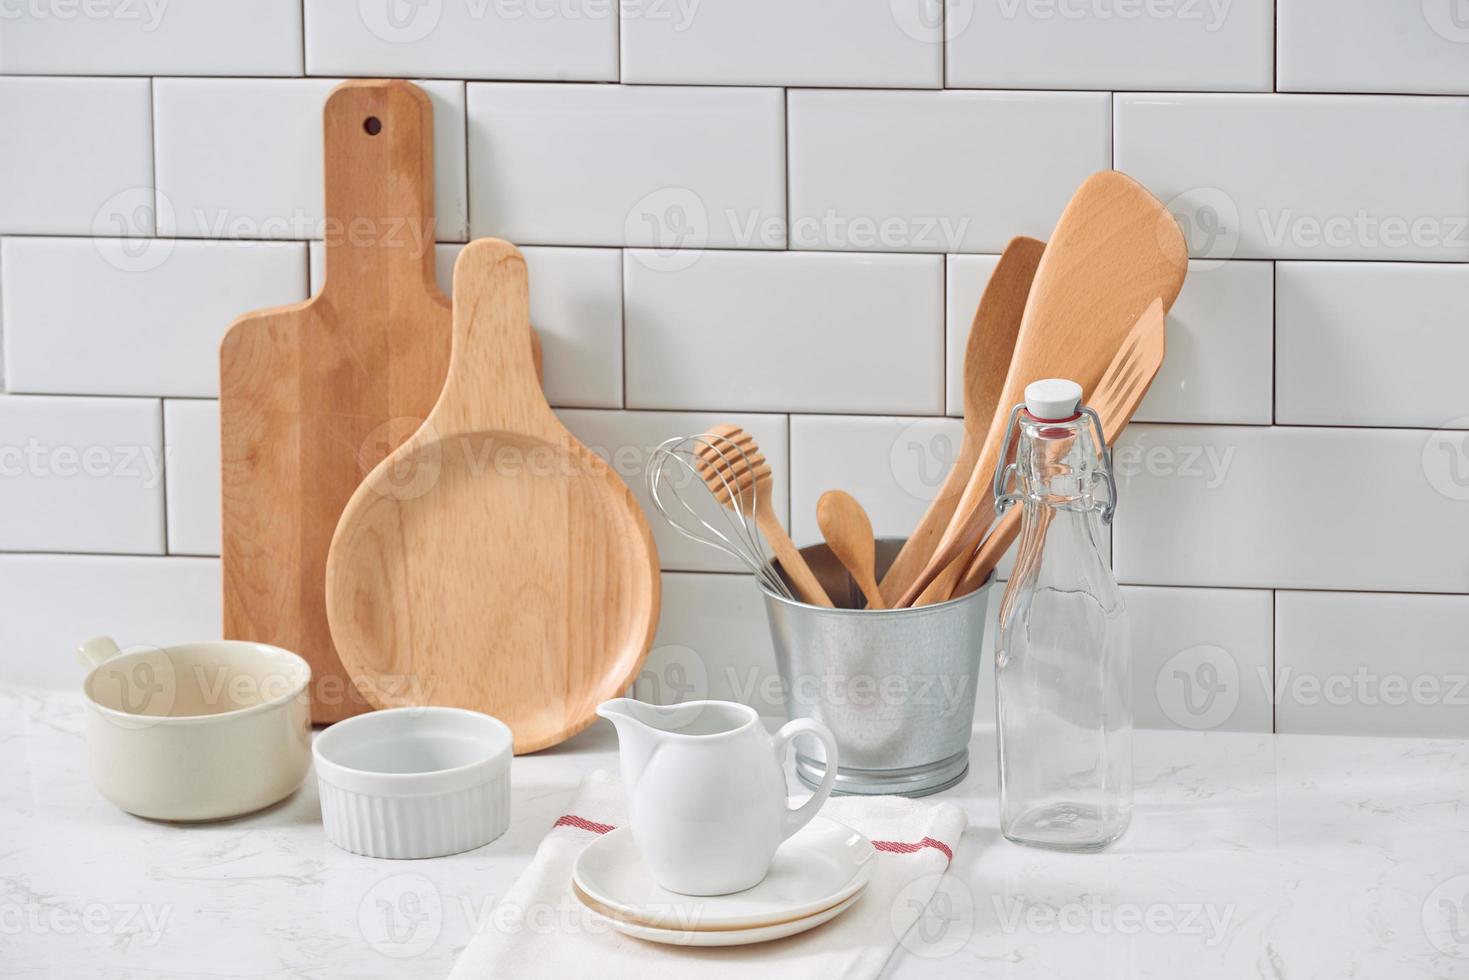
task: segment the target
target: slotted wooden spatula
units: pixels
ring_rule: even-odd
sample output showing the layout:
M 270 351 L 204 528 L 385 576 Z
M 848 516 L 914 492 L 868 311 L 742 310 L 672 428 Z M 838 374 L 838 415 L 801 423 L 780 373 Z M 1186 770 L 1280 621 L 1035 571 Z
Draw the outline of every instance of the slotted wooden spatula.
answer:
M 958 454 L 940 490 L 879 584 L 885 604 L 897 601 L 927 563 L 949 523 L 965 489 L 989 429 L 1008 372 L 1027 299 L 1045 244 L 1035 239 L 1021 236 L 1008 242 L 986 286 L 973 319 L 966 346 L 963 370 L 963 433 Z
M 619 694 L 635 677 L 651 644 L 658 618 L 660 585 L 657 555 L 647 521 L 629 489 L 605 461 L 573 438 L 552 412 L 537 382 L 528 327 L 528 283 L 524 258 L 509 242 L 483 238 L 467 245 L 454 267 L 453 356 L 442 394 L 422 426 L 374 469 L 354 492 L 336 529 L 327 564 L 326 608 L 338 652 L 357 686 L 378 706 L 448 705 L 488 712 L 511 727 L 517 754 L 552 746 L 592 723 L 598 704 Z M 388 680 L 415 677 L 413 690 L 397 690 Z
M 1144 187 L 1118 171 L 1103 171 L 1087 179 L 1066 207 L 1038 267 L 999 404 L 1007 407 L 1020 402 L 1028 382 L 1056 376 L 1076 380 L 1088 397 L 1137 319 L 1155 298 L 1162 298 L 1165 312 L 1176 299 L 1187 270 L 1187 246 L 1174 218 Z M 992 478 L 1002 445 L 1007 413 L 998 410 L 954 516 L 928 564 L 900 598 L 899 605 L 924 604 L 947 600 L 993 519 Z
M 1160 368 L 1166 351 L 1166 333 L 1165 316 L 1161 300 L 1155 300 L 1138 320 L 1099 382 L 1090 403 L 1099 416 L 1109 447 L 1114 445 L 1132 418 Z M 1018 535 L 1022 509 L 1014 507 L 1004 515 L 982 544 L 951 595 L 956 597 L 968 594 L 983 584 Z

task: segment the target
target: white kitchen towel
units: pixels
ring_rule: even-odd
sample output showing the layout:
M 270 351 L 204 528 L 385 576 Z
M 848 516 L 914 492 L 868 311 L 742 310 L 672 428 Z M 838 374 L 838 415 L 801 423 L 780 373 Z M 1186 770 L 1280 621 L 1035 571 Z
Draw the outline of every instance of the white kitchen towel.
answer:
M 950 802 L 922 802 L 896 797 L 847 797 L 830 799 L 820 813 L 867 835 L 878 851 L 875 875 L 857 902 L 839 917 L 806 933 L 766 943 L 744 946 L 702 949 L 655 944 L 625 936 L 585 910 L 571 892 L 571 872 L 576 857 L 594 838 L 624 824 L 626 812 L 620 780 L 600 770 L 585 779 L 569 812 L 559 818 L 540 845 L 533 860 L 502 900 L 487 913 L 450 974 L 450 980 L 486 980 L 593 977 L 603 980 L 696 980 L 703 977 L 758 976 L 763 980 L 822 977 L 876 978 L 903 936 L 920 915 L 949 864 L 967 821 L 963 810 Z

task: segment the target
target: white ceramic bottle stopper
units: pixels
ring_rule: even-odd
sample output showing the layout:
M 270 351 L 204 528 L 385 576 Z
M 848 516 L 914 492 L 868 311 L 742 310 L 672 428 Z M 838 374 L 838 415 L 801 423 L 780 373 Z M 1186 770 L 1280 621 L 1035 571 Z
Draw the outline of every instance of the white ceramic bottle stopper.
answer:
M 1077 415 L 1082 396 L 1082 387 L 1074 381 L 1065 379 L 1046 379 L 1033 382 L 1026 386 L 1024 393 L 1026 410 L 1034 418 L 1044 421 L 1058 421 L 1069 420 Z

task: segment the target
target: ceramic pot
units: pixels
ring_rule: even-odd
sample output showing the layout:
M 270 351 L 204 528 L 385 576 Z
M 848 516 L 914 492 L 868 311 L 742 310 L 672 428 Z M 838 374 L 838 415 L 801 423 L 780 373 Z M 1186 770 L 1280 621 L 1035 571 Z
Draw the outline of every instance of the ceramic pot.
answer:
M 310 765 L 309 665 L 299 656 L 281 648 L 245 641 L 208 641 L 165 647 L 120 648 L 105 636 L 81 645 L 80 659 L 91 668 L 83 682 L 91 773 L 99 792 L 117 806 L 139 816 L 162 820 L 199 821 L 238 816 L 279 802 L 302 784 Z

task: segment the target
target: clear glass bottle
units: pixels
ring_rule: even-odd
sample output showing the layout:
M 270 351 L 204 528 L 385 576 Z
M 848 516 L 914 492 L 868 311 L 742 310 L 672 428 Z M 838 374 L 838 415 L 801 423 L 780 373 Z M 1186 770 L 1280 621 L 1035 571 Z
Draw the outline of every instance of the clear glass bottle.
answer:
M 1026 404 L 1013 409 L 1007 441 L 1015 437 L 1015 462 L 997 472 L 995 486 L 997 510 L 1018 502 L 1023 506 L 1017 561 L 1002 602 L 996 654 L 996 682 L 1001 832 L 1017 843 L 1064 849 L 1098 849 L 1118 838 L 1129 825 L 1132 806 L 1132 724 L 1130 635 L 1120 591 L 1102 548 L 1103 525 L 1110 523 L 1116 489 L 1099 417 L 1089 408 L 1080 408 L 1081 388 L 1072 381 L 1050 380 L 1027 386 Z

